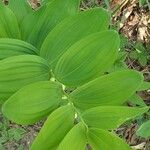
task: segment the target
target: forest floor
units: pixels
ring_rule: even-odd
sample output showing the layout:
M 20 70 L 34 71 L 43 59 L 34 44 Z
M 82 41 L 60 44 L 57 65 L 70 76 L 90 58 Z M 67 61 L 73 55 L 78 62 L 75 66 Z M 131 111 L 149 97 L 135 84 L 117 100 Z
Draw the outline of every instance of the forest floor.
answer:
M 126 63 L 128 67 L 143 72 L 146 81 L 150 81 L 150 12 L 148 6 L 146 5 L 139 7 L 139 0 L 112 0 L 109 4 L 105 3 L 107 1 L 101 0 L 84 0 L 81 4 L 81 10 L 88 9 L 92 7 L 102 7 L 106 8 L 111 12 L 112 16 L 112 28 L 115 28 L 120 33 L 121 37 L 121 49 L 126 52 L 127 57 L 126 58 Z M 20 126 L 13 123 L 9 121 L 0 114 L 0 150 L 27 150 L 33 141 L 40 129 L 43 123 L 42 121 L 34 125 L 30 126 Z M 136 150 L 150 150 L 150 139 L 141 138 L 136 135 L 136 131 L 141 123 L 136 122 L 128 123 L 120 127 L 116 132 L 119 136 L 126 140 L 128 144 L 132 146 Z M 147 105 L 150 105 L 150 91 L 144 91 L 139 94 Z M 143 57 L 137 56 L 136 51 L 137 49 L 141 51 Z M 36 0 L 32 0 L 35 2 L 31 4 L 35 7 L 40 4 Z M 134 53 L 134 58 L 133 56 Z

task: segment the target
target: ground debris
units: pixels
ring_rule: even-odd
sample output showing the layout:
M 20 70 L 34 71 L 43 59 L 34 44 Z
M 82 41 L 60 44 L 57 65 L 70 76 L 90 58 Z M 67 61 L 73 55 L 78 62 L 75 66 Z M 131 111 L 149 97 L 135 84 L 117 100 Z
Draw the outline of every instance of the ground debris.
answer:
M 121 5 L 121 6 L 115 15 L 114 14 L 113 22 L 119 22 L 120 32 L 124 34 L 125 35 L 130 39 L 135 41 L 139 41 L 145 43 L 149 43 L 150 41 L 150 12 L 148 8 L 139 7 L 139 5 L 138 0 L 125 0 L 124 3 L 120 4 L 122 3 L 118 0 L 120 2 L 116 3 L 112 3 L 112 6 L 114 9 L 115 5 Z

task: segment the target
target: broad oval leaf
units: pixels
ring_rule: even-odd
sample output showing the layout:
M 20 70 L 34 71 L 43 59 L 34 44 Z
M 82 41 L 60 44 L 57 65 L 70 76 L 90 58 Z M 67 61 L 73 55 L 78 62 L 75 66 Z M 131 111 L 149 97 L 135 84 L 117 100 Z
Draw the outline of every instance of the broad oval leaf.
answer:
M 78 124 L 74 126 L 64 138 L 58 147 L 57 150 L 85 150 L 87 142 L 86 133 L 86 129 L 85 127 L 82 123 L 78 123 Z
M 35 47 L 28 43 L 20 40 L 7 38 L 0 38 L 0 60 L 11 56 L 21 55 L 28 54 L 35 55 L 37 51 L 37 49 Z
M 56 110 L 50 115 L 42 128 L 40 132 L 36 138 L 30 150 L 56 150 L 56 149 L 61 141 L 62 141 L 65 136 L 73 126 L 74 124 L 74 109 L 69 105 L 61 107 Z
M 33 83 L 23 87 L 13 95 L 3 104 L 2 111 L 5 116 L 11 120 L 19 124 L 32 124 L 38 121 L 44 117 L 45 117 L 51 112 L 59 106 L 63 94 L 62 90 L 61 85 L 54 82 L 46 81 L 38 81 L 40 82 Z
M 29 55 L 22 55 L 20 56 L 16 56 L 10 57 L 0 61 L 0 103 L 7 99 L 14 93 L 22 87 L 28 84 L 38 81 L 42 81 L 49 80 L 50 76 L 50 72 L 49 67 L 46 61 L 40 57 L 39 56 Z
M 136 117 L 141 115 L 147 111 L 148 111 L 149 108 L 148 107 L 138 108 L 134 107 L 118 106 L 98 106 L 100 107 L 96 107 L 86 110 L 82 115 L 82 117 L 86 124 L 90 127 L 94 127 L 102 129 L 114 129 L 120 126 L 121 124 L 130 119 L 134 119 Z
M 136 91 L 142 83 L 143 81 L 143 76 L 139 73 L 135 71 L 131 70 L 126 70 L 124 71 L 120 71 L 116 72 L 106 75 L 100 77 L 78 88 L 73 92 L 70 95 L 74 104 L 81 109 L 86 109 L 102 105 L 121 105 L 131 97 Z
M 45 58 L 51 65 L 52 68 L 53 70 L 56 65 L 56 64 L 61 56 L 62 56 L 64 52 L 66 52 L 69 47 L 79 40 L 88 35 L 93 33 L 102 31 L 108 29 L 110 19 L 109 15 L 107 11 L 101 8 L 97 8 L 95 9 L 91 9 L 87 11 L 82 12 L 74 16 L 69 17 L 56 26 L 48 35 L 44 41 L 40 52 L 41 56 Z
M 28 39 L 29 35 L 32 31 L 34 27 L 37 22 L 39 17 L 40 17 L 41 14 L 42 16 L 42 12 L 43 14 L 46 6 L 44 6 L 42 7 L 37 10 L 33 12 L 28 14 L 23 20 L 20 26 L 21 33 L 22 39 L 22 40 L 26 41 Z
M 66 17 L 76 14 L 78 10 L 79 6 L 79 0 L 53 0 L 53 1 L 48 3 L 35 14 L 37 15 L 29 14 L 25 20 L 23 21 L 22 28 L 23 35 L 25 31 L 26 32 L 24 36 L 25 36 L 27 41 L 32 44 L 38 48 L 40 48 L 44 40 L 50 31 L 61 21 Z M 26 29 L 28 28 L 29 30 Z M 29 28 L 30 26 L 30 30 Z M 26 36 L 27 35 L 29 36 Z
M 91 149 L 98 150 L 132 150 L 122 139 L 116 136 L 116 135 L 105 130 L 94 128 L 90 128 L 88 132 L 88 141 L 90 145 L 93 148 Z
M 19 27 L 16 16 L 14 14 L 9 8 L 1 4 L 0 5 L 0 37 L 4 37 L 13 38 L 19 39 L 21 38 L 20 34 Z
M 150 136 L 150 120 L 148 121 L 147 121 L 141 125 L 137 132 L 137 135 L 145 138 L 149 138 Z
M 96 33 L 86 37 L 82 39 L 69 48 L 66 53 L 63 54 L 63 55 L 58 62 L 54 71 L 55 76 L 59 81 L 68 86 L 79 86 L 97 77 L 102 74 L 114 63 L 117 53 L 119 46 L 119 37 L 117 32 L 113 31 L 106 31 L 104 32 Z
M 25 0 L 9 0 L 9 2 L 8 7 L 13 11 L 16 16 L 19 23 L 21 23 L 23 19 L 28 13 L 32 12 L 32 10 L 31 6 L 29 6 L 28 2 Z

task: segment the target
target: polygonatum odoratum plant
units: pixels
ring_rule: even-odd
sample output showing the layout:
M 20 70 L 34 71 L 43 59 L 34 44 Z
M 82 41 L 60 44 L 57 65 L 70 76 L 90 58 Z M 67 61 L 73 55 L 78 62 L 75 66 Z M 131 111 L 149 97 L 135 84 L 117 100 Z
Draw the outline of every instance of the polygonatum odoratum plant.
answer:
M 138 108 L 136 107 L 127 107 L 126 102 L 139 88 L 143 82 L 143 76 L 138 72 L 131 70 L 127 70 L 108 73 L 107 70 L 113 65 L 118 54 L 119 46 L 119 36 L 117 32 L 109 29 L 110 21 L 110 16 L 108 12 L 101 8 L 94 8 L 83 11 L 79 11 L 79 0 L 53 0 L 47 1 L 36 11 L 32 10 L 24 0 L 10 0 L 6 7 L 0 1 L 0 94 L 0 101 L 2 109 L 2 113 L 9 119 L 14 122 L 23 125 L 31 125 L 43 119 L 47 119 L 44 124 L 30 149 L 33 150 L 85 150 L 90 148 L 96 150 L 130 150 L 131 148 L 121 139 L 115 135 L 114 130 L 129 119 L 133 119 L 147 111 L 147 107 Z

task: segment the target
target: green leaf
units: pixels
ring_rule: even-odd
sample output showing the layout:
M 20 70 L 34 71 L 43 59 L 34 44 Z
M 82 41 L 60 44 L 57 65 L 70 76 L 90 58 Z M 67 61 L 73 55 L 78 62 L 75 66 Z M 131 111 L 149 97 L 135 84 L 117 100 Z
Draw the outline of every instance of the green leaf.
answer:
M 79 6 L 79 0 L 53 0 L 52 2 L 48 3 L 40 10 L 34 15 L 33 14 L 29 14 L 29 16 L 27 16 L 23 22 L 23 26 L 22 31 L 23 33 L 26 32 L 27 36 L 26 40 L 38 48 L 42 47 L 41 46 L 41 45 L 48 34 L 56 25 L 66 17 L 76 14 L 78 10 Z M 30 27 L 31 29 L 28 30 L 26 29 Z M 25 30 L 23 28 L 25 27 Z M 28 26 L 26 27 L 24 26 Z
M 51 2 L 53 0 L 42 0 L 42 3 L 45 4 Z
M 26 15 L 31 12 L 32 12 L 32 10 L 31 6 L 29 6 L 28 2 L 25 0 L 10 0 L 9 3 L 8 7 L 13 11 L 17 18 L 19 23 L 21 23 L 21 22 Z
M 30 150 L 55 150 L 58 145 L 63 139 L 65 136 L 73 126 L 74 124 L 74 112 L 73 108 L 69 105 L 65 106 L 64 106 L 56 110 L 50 115 L 42 128 L 40 132 L 36 138 Z
M 137 132 L 137 135 L 145 138 L 149 138 L 150 136 L 150 120 L 148 121 L 147 121 L 141 125 Z
M 111 0 L 104 0 L 104 2 L 108 10 L 110 9 L 110 2 L 109 1 Z
M 125 142 L 114 134 L 104 130 L 94 128 L 90 128 L 92 129 L 89 129 L 88 134 L 88 139 L 90 146 L 91 144 L 92 149 L 97 150 L 102 150 L 100 149 L 105 150 L 132 150 Z
M 111 73 L 112 72 L 120 71 L 128 69 L 128 68 L 125 62 L 115 62 L 113 65 L 113 66 L 107 71 Z
M 146 2 L 146 0 L 139 0 L 139 5 L 140 7 L 144 6 L 144 5 Z
M 44 41 L 43 46 L 42 44 L 41 53 L 40 51 L 41 56 L 48 60 L 51 65 L 51 66 L 53 70 L 56 65 L 56 64 L 60 58 L 67 50 L 72 45 L 79 40 L 86 36 L 90 34 L 108 29 L 110 19 L 109 15 L 106 10 L 105 10 L 101 8 L 97 8 L 95 9 L 91 9 L 80 13 L 74 16 L 69 17 L 56 26 L 48 35 Z
M 49 67 L 46 61 L 40 57 L 39 56 L 29 55 L 23 55 L 19 56 L 16 56 L 10 57 L 0 61 L 0 103 L 6 100 L 7 99 L 14 93 L 22 87 L 26 85 L 34 82 L 41 81 L 49 80 L 50 76 L 50 72 Z
M 81 123 L 78 124 L 72 128 L 69 132 L 65 137 L 58 147 L 57 150 L 85 150 L 86 146 L 87 139 L 86 138 L 86 130 L 85 126 Z
M 0 38 L 0 60 L 11 56 L 21 55 L 28 54 L 35 55 L 37 51 L 37 49 L 35 47 L 28 43 L 20 40 L 14 39 L 4 38 Z
M 14 14 L 9 8 L 3 5 L 0 5 L 0 37 L 4 37 L 15 38 L 20 39 L 20 34 L 19 27 L 16 16 Z
M 138 91 L 140 91 L 149 90 L 150 88 L 150 82 L 145 82 L 147 81 L 143 82 L 141 86 L 139 87 Z
M 124 62 L 125 61 L 127 56 L 127 52 L 123 51 L 119 51 L 117 58 L 117 60 L 115 61 L 120 62 Z
M 100 107 L 96 107 L 89 109 L 82 114 L 82 117 L 86 124 L 90 127 L 94 127 L 104 129 L 114 129 L 118 127 L 126 121 L 130 119 L 132 119 L 136 117 L 141 115 L 147 111 L 148 111 L 149 108 L 148 107 L 138 108 L 134 107 L 118 106 L 98 106 Z
M 78 88 L 70 94 L 70 96 L 74 104 L 81 109 L 86 109 L 102 105 L 121 105 L 131 97 L 136 91 L 142 83 L 143 81 L 143 76 L 138 72 L 131 70 L 123 70 L 125 71 L 120 71 L 116 72 L 106 75 L 100 77 Z
M 140 65 L 144 66 L 143 67 L 147 65 L 148 62 L 147 55 L 142 55 L 142 53 L 139 57 L 138 62 L 139 60 Z
M 133 59 L 137 60 L 139 57 L 139 55 L 137 51 L 133 51 L 129 53 L 129 56 L 132 60 Z
M 119 46 L 119 40 L 118 33 L 114 31 L 106 31 L 99 33 L 93 34 L 84 38 L 76 43 L 68 49 L 66 53 L 62 56 L 58 62 L 54 71 L 54 73 L 57 79 L 65 85 L 70 86 L 79 86 L 97 77 L 101 74 L 102 74 L 114 63 L 117 53 Z
M 129 102 L 130 102 L 136 106 L 136 105 L 141 106 L 146 106 L 146 105 L 143 100 L 138 94 L 135 94 L 131 96 L 129 100 Z
M 108 72 L 111 73 L 112 72 L 124 70 L 129 68 L 128 67 L 126 64 L 125 60 L 127 56 L 127 53 L 123 51 L 119 51 L 117 58 L 114 64 L 112 64 L 114 65 L 110 67 L 112 68 L 109 68 Z
M 42 16 L 42 12 L 43 14 L 46 6 L 44 6 L 42 7 L 36 11 L 28 14 L 23 20 L 20 27 L 22 39 L 25 41 L 26 41 L 29 35 L 32 31 L 34 27 L 37 22 L 39 17 L 40 17 L 41 14 Z
M 32 124 L 40 120 L 51 112 L 59 106 L 62 96 L 63 95 L 61 85 L 58 84 L 54 82 L 46 81 L 38 81 L 40 82 L 33 83 L 23 87 L 13 95 L 3 104 L 2 111 L 5 116 L 11 120 L 19 124 Z
M 37 2 L 41 5 L 39 6 L 38 4 L 38 8 L 34 9 L 36 10 L 40 8 L 48 3 L 54 1 L 52 0 L 41 0 L 39 1 L 35 1 Z M 32 2 L 31 0 L 30 3 Z
M 7 131 L 8 133 L 9 138 L 8 136 L 9 140 L 14 140 L 18 142 L 20 141 L 18 140 L 21 140 L 23 138 L 25 131 L 23 128 L 11 128 Z
M 120 49 L 121 51 L 119 52 L 123 53 L 121 52 L 126 53 L 125 50 L 126 46 L 129 46 L 129 41 L 127 37 L 122 33 L 120 35 Z M 118 8 L 123 6 L 120 6 L 122 5 L 118 6 Z M 124 2 L 123 1 L 123 3 L 124 3 Z M 115 11 L 115 10 L 114 9 L 114 11 Z
M 140 54 L 142 54 L 145 50 L 144 44 L 141 42 L 136 42 L 134 46 L 135 50 Z

